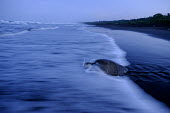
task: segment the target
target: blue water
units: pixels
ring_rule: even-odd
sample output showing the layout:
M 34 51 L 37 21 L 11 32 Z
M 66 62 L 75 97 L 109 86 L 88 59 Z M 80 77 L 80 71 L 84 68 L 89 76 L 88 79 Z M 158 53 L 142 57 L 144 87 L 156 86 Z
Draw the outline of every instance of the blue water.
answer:
M 164 113 L 168 112 L 167 108 L 161 103 L 149 96 L 127 77 L 113 77 L 105 74 L 100 71 L 87 71 L 83 66 L 84 60 L 89 61 L 101 58 L 110 59 L 125 66 L 130 65 L 126 58 L 126 52 L 120 48 L 112 38 L 103 34 L 91 32 L 84 29 L 87 26 L 78 24 L 69 25 L 63 24 L 58 25 L 46 26 L 42 29 L 32 30 L 28 30 L 28 32 L 16 35 L 17 31 L 12 35 L 2 35 L 0 38 L 0 101 L 0 109 L 1 113 L 42 113 Z M 1 34 L 8 34 L 6 31 L 1 29 Z M 55 27 L 54 29 L 46 29 L 44 28 Z M 2 23 L 1 28 L 6 29 Z M 25 28 L 21 29 L 25 31 Z
M 43 30 L 52 29 L 56 29 L 57 27 L 57 25 L 55 24 L 46 24 L 35 22 L 26 22 L 14 21 L 10 21 L 0 20 L 0 37 L 15 35 L 25 33 L 29 31 L 38 30 Z

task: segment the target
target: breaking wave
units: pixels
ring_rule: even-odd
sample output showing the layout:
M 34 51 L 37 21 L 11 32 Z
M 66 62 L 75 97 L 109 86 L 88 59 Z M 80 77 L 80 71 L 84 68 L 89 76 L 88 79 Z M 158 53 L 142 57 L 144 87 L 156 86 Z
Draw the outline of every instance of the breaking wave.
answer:
M 31 22 L 15 21 L 10 21 L 0 20 L 0 37 L 12 36 L 21 34 L 26 33 L 30 31 L 41 30 L 51 30 L 59 28 L 57 24 L 48 24 L 37 22 Z

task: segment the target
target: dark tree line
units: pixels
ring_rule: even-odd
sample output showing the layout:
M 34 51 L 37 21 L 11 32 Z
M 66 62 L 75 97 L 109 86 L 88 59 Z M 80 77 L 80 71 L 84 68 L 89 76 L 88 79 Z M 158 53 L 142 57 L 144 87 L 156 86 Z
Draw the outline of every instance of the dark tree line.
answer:
M 116 25 L 129 26 L 144 27 L 170 27 L 170 13 L 166 14 L 168 15 L 162 15 L 161 13 L 157 13 L 159 14 L 156 14 L 152 16 L 146 18 L 142 18 L 127 20 L 123 20 L 109 21 L 105 21 L 91 22 L 87 22 L 87 24 L 100 25 Z

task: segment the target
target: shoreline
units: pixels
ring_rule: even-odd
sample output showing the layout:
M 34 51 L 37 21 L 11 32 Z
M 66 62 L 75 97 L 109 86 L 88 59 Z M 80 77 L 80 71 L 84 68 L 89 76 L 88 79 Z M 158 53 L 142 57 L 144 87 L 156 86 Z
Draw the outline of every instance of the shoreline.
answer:
M 90 26 L 89 29 L 91 31 L 108 35 L 108 36 L 113 38 L 118 46 L 124 51 L 128 54 L 126 54 L 126 58 L 130 63 L 130 65 L 126 67 L 128 67 L 129 71 L 127 74 L 128 77 L 140 87 L 147 93 L 164 104 L 168 107 L 170 107 L 170 98 L 169 100 L 170 90 L 169 92 L 170 85 L 166 82 L 169 81 L 169 59 L 170 50 L 169 52 L 170 42 L 167 40 L 163 40 L 166 38 L 162 38 L 158 33 L 162 33 L 166 30 L 160 30 L 163 32 L 158 32 L 157 38 L 153 35 L 149 34 L 149 36 L 147 32 L 142 32 L 142 33 L 136 30 L 127 30 L 127 26 L 123 28 L 118 26 L 116 30 L 112 28 L 108 29 L 108 26 L 104 27 L 96 26 Z M 157 29 L 156 30 L 151 29 L 150 30 L 153 34 Z M 135 31 L 136 32 L 131 32 L 131 31 Z M 148 29 L 143 29 L 146 30 Z
M 137 27 L 125 26 L 121 26 L 107 25 L 96 25 L 93 27 L 101 27 L 113 30 L 121 30 L 132 31 L 142 33 L 149 34 L 147 35 L 155 37 L 157 38 L 164 39 L 168 41 L 170 41 L 170 30 L 164 29 L 166 28 L 156 27 Z

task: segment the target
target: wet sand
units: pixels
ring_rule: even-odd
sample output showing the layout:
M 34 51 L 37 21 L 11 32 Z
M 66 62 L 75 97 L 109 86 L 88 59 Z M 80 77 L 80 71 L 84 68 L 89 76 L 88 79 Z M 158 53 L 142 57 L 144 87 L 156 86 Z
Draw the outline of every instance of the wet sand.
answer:
M 106 25 L 95 25 L 98 27 L 102 27 L 114 30 L 122 30 L 133 31 L 143 33 L 145 33 L 154 37 L 160 38 L 170 41 L 170 29 L 166 28 L 154 27 L 138 27 L 124 26 L 120 26 Z

